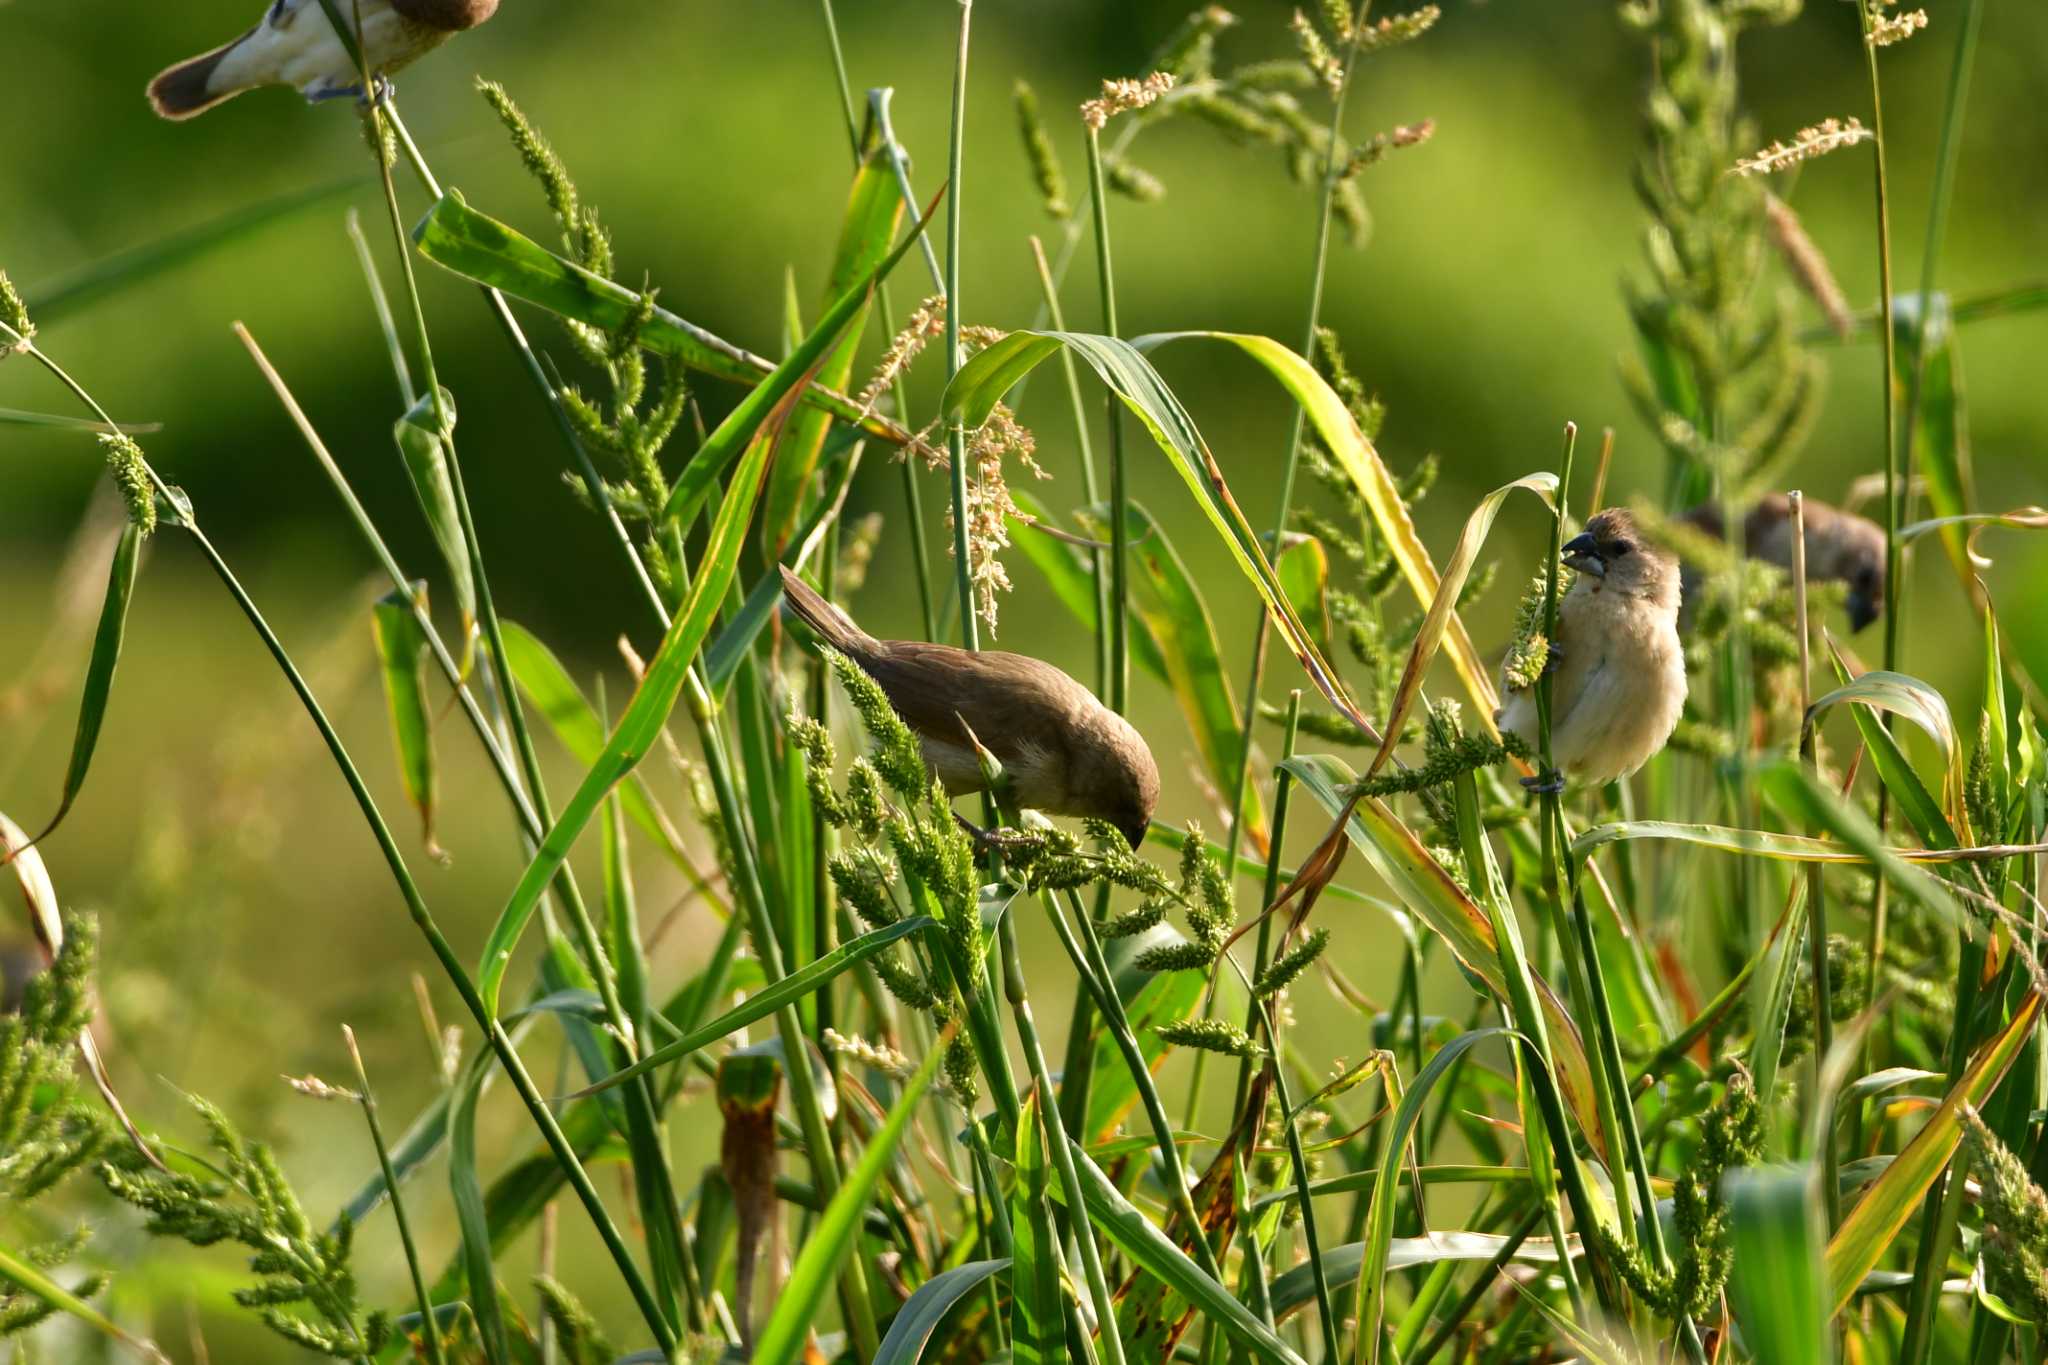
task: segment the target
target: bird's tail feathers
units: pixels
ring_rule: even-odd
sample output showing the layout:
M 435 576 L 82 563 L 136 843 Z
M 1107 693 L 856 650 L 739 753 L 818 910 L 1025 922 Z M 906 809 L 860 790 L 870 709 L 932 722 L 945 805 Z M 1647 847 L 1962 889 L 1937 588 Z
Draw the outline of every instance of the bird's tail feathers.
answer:
M 252 30 L 216 49 L 173 66 L 159 74 L 148 86 L 148 97 L 153 108 L 163 118 L 180 121 L 192 118 L 242 91 L 244 86 L 215 89 L 212 84 L 213 77 L 225 57 L 257 31 Z
M 838 608 L 827 601 L 786 566 L 779 566 L 785 601 L 789 609 L 830 647 L 848 655 L 869 653 L 875 642 Z

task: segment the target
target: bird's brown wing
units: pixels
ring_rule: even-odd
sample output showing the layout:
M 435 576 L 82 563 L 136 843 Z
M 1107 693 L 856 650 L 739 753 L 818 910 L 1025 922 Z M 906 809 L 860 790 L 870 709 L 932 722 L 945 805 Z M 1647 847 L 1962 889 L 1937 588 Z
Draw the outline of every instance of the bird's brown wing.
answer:
M 493 16 L 499 0 L 390 0 L 391 7 L 406 19 L 441 32 L 459 32 L 479 25 Z
M 923 735 L 965 744 L 959 725 L 963 719 L 983 745 L 1000 759 L 1009 760 L 1027 743 L 1041 748 L 1064 746 L 1074 716 L 1095 703 L 1092 694 L 1061 670 L 1040 660 L 1000 651 L 973 652 L 925 642 L 893 640 L 858 658 L 863 668 L 877 680 L 907 724 Z

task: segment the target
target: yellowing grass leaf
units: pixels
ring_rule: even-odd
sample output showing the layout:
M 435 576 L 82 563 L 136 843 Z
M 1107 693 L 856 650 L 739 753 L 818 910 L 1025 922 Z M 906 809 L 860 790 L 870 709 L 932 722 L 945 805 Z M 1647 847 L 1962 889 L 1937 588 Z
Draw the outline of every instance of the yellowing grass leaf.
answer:
M 1442 581 L 1399 493 L 1398 486 L 1375 447 L 1358 426 L 1344 402 L 1306 359 L 1272 339 L 1261 336 L 1220 332 L 1187 332 L 1142 337 L 1137 344 L 1145 350 L 1182 338 L 1205 338 L 1233 344 L 1264 366 L 1301 405 L 1324 444 L 1362 495 L 1382 538 L 1419 603 L 1427 608 L 1437 600 Z M 1442 625 L 1443 642 L 1488 734 L 1494 733 L 1492 717 L 1499 704 L 1492 680 L 1453 606 Z
M 1318 538 L 1308 535 L 1286 537 L 1274 562 L 1283 593 L 1327 657 L 1333 650 L 1333 634 L 1327 596 L 1329 573 L 1328 552 Z
M 1182 404 L 1136 346 L 1121 339 L 1082 333 L 1017 331 L 983 350 L 956 374 L 943 395 L 943 416 L 974 427 L 986 421 L 996 402 L 1029 371 L 1064 346 L 1084 359 L 1141 422 L 1194 496 L 1239 567 L 1258 592 L 1278 632 L 1320 691 L 1360 728 L 1376 738 L 1378 733 L 1364 716 L 1283 593 L 1261 543 L 1237 503 L 1217 461 Z
M 1407 714 L 1419 692 L 1424 675 L 1452 623 L 1457 600 L 1506 496 L 1515 489 L 1526 489 L 1550 503 L 1557 489 L 1557 476 L 1547 472 L 1524 476 L 1489 492 L 1469 516 L 1441 580 L 1418 629 L 1383 727 L 1385 735 L 1367 770 L 1367 778 L 1376 774 L 1391 756 Z
M 1826 1263 L 1834 1314 L 1847 1306 L 1864 1276 L 1873 1270 L 1959 1146 L 1963 1132 L 1962 1106 L 1981 1106 L 2002 1079 L 2024 1045 L 2041 1011 L 2041 996 L 2030 993 L 2002 1031 L 1982 1047 L 1962 1077 L 1908 1145 L 1891 1162 L 1844 1219 L 1827 1248 Z

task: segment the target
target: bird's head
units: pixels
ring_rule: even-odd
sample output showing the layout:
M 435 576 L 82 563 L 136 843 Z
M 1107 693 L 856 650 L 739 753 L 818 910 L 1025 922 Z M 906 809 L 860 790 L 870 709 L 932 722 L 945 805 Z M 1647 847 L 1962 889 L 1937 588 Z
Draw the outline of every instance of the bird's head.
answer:
M 1835 511 L 1832 516 L 1811 515 L 1821 509 L 1810 507 L 1806 535 L 1809 578 L 1838 579 L 1847 585 L 1846 610 L 1853 630 L 1861 631 L 1883 614 L 1887 584 L 1886 546 L 1883 529 L 1869 520 L 1851 513 Z
M 1117 828 L 1133 851 L 1138 849 L 1145 837 L 1161 790 L 1156 763 L 1143 737 L 1121 717 L 1113 717 L 1113 730 L 1094 751 L 1092 782 L 1100 805 L 1099 816 Z
M 1662 600 L 1668 596 L 1675 607 L 1677 598 L 1678 570 L 1675 558 L 1641 534 L 1626 509 L 1612 506 L 1591 517 L 1582 533 L 1563 545 L 1563 560 L 1570 568 L 1599 580 L 1599 588 Z

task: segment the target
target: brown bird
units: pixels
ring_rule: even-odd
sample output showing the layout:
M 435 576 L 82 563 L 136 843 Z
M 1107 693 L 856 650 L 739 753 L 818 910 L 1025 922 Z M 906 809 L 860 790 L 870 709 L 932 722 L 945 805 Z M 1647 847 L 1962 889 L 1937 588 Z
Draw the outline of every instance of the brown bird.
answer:
M 1852 629 L 1860 631 L 1876 620 L 1884 608 L 1887 574 L 1885 531 L 1871 520 L 1808 497 L 1804 501 L 1806 569 L 1809 582 L 1840 581 L 1848 586 L 1846 607 Z M 1762 498 L 1744 517 L 1744 544 L 1748 555 L 1789 571 L 1792 566 L 1792 515 L 1789 497 L 1779 492 Z M 1724 539 L 1724 522 L 1719 505 L 1710 503 L 1689 511 L 1678 520 L 1717 540 Z M 1688 606 L 1698 585 L 1699 573 L 1688 565 L 1682 589 Z
M 309 101 L 361 95 L 359 74 L 319 0 L 274 0 L 257 26 L 223 46 L 165 70 L 152 81 L 147 94 L 157 113 L 172 120 L 188 119 L 245 90 L 272 85 L 296 87 Z M 339 12 L 347 18 L 359 13 L 361 47 L 372 74 L 381 81 L 456 34 L 485 22 L 495 12 L 498 0 L 339 0 Z
M 999 651 L 973 651 L 921 641 L 884 641 L 873 638 L 786 568 L 781 569 L 786 604 L 825 644 L 850 658 L 882 688 L 896 712 L 919 738 L 923 756 L 951 796 L 986 789 L 974 739 L 998 759 L 1019 805 L 1044 812 L 1103 819 L 1119 830 L 1134 850 L 1145 836 L 1159 793 L 1159 775 L 1151 751 L 1138 731 L 1064 671 L 1035 658 Z
M 1590 518 L 1583 533 L 1563 545 L 1564 563 L 1579 573 L 1559 602 L 1556 634 L 1550 643 L 1552 713 L 1551 750 L 1558 772 L 1595 787 L 1630 775 L 1664 746 L 1679 719 L 1687 689 L 1682 647 L 1678 633 L 1679 573 L 1676 558 L 1641 537 L 1626 509 L 1608 508 Z M 1503 680 L 1504 705 L 1494 716 L 1498 725 L 1534 746 L 1539 742 L 1535 688 L 1516 689 Z M 1562 785 L 1562 776 L 1552 774 L 1550 790 Z

